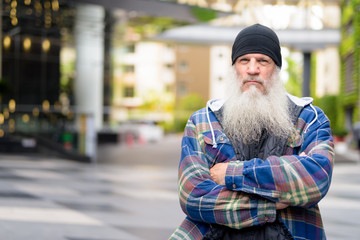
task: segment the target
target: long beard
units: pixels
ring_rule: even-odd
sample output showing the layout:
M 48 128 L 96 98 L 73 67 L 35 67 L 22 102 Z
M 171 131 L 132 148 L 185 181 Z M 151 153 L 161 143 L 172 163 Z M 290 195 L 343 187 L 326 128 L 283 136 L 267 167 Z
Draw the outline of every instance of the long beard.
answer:
M 274 71 L 274 72 L 269 81 L 265 82 L 261 79 L 258 81 L 262 81 L 265 87 L 265 93 L 260 92 L 253 84 L 248 91 L 243 92 L 240 90 L 244 79 L 237 78 L 235 72 L 230 82 L 229 89 L 229 99 L 225 102 L 224 109 L 224 120 L 223 124 L 226 131 L 233 139 L 241 139 L 243 143 L 248 144 L 258 142 L 264 130 L 268 133 L 272 135 L 284 138 L 288 138 L 295 130 L 294 125 L 291 120 L 288 105 L 288 97 L 279 77 L 279 69 Z

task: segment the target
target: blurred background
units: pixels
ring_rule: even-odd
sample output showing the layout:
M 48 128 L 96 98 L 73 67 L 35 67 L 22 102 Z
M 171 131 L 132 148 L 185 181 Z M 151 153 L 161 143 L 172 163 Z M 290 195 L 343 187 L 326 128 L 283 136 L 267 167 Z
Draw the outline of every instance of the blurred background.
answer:
M 235 36 L 244 27 L 258 22 L 275 29 L 281 41 L 284 64 L 282 78 L 288 91 L 297 96 L 312 96 L 316 105 L 322 107 L 331 120 L 333 133 L 340 139 L 353 133 L 355 124 L 359 119 L 359 39 L 357 32 L 359 14 L 357 1 L 323 0 L 277 0 L 182 0 L 174 1 L 138 0 L 2 0 L 2 41 L 0 79 L 0 151 L 55 151 L 68 157 L 93 161 L 97 160 L 96 146 L 103 143 L 118 143 L 122 141 L 156 141 L 165 134 L 181 132 L 188 117 L 195 110 L 204 106 L 208 99 L 225 97 L 224 86 L 230 63 L 231 46 Z M 351 141 L 349 146 L 356 147 L 355 141 Z
M 88 165 L 70 165 L 64 161 L 52 169 L 49 165 L 38 161 L 55 157 L 61 160 L 75 160 L 82 163 L 116 163 L 119 168 L 134 171 L 150 182 L 156 182 L 150 189 L 171 189 L 170 193 L 161 192 L 157 195 L 173 201 L 169 206 L 165 204 L 153 206 L 168 207 L 162 210 L 178 212 L 170 219 L 162 215 L 168 225 L 166 231 L 154 231 L 153 226 L 147 226 L 146 231 L 127 228 L 132 234 L 144 235 L 144 239 L 165 239 L 180 222 L 183 217 L 176 196 L 176 170 L 179 159 L 181 135 L 188 117 L 196 110 L 205 106 L 209 99 L 226 97 L 225 83 L 229 73 L 232 43 L 238 32 L 245 27 L 257 23 L 273 28 L 279 36 L 282 48 L 283 64 L 281 77 L 289 93 L 300 97 L 307 96 L 314 98 L 314 104 L 322 108 L 330 119 L 340 163 L 359 163 L 360 113 L 360 64 L 360 1 L 354 0 L 101 0 L 1 0 L 0 91 L 0 153 L 4 164 L 1 169 L 15 169 L 22 168 L 65 171 L 65 178 L 81 171 L 83 179 L 97 177 L 97 181 L 108 181 L 114 169 L 106 169 L 104 174 L 93 174 L 94 168 Z M 347 170 L 345 167 L 340 173 L 339 191 L 359 192 L 357 175 L 350 179 L 352 188 L 348 188 Z M 343 209 L 334 209 L 336 198 L 327 203 L 330 226 L 338 226 L 335 219 Z M 22 175 L 3 173 L 1 177 L 9 180 Z M 333 239 L 356 239 L 337 235 L 333 227 Z M 158 186 L 160 179 L 165 179 L 170 186 Z M 25 155 L 27 160 L 36 160 L 37 164 L 23 163 Z M 142 218 L 148 225 L 152 212 Z M 114 173 L 116 181 L 123 183 L 124 179 Z M 348 207 L 359 206 L 350 201 L 345 203 Z M 145 193 L 145 199 L 153 199 L 154 195 Z M 355 226 L 346 233 L 358 233 Z M 137 181 L 127 175 L 132 181 L 124 181 L 127 185 Z M 127 234 L 123 239 L 139 239 Z M 79 205 L 64 205 L 78 210 Z M 88 236 L 68 239 L 90 239 Z M 353 219 L 344 215 L 344 221 Z M 139 218 L 133 218 L 134 226 Z M 146 232 L 156 237 L 149 238 Z M 154 173 L 146 179 L 148 172 Z M 104 185 L 107 193 L 112 192 Z M 164 172 L 172 173 L 163 177 Z M 349 197 L 358 199 L 359 195 Z

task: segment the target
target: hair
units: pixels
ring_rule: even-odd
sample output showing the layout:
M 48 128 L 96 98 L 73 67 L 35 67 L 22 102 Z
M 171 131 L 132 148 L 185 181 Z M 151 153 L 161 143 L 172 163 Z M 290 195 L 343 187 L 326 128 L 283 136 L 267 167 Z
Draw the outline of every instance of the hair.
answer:
M 247 144 L 255 142 L 258 142 L 264 130 L 265 130 L 270 134 L 280 137 L 287 138 L 295 131 L 294 125 L 289 114 L 288 99 L 285 89 L 279 77 L 280 69 L 277 67 L 274 71 L 269 81 L 265 81 L 258 76 L 252 78 L 256 80 L 262 81 L 266 90 L 265 93 L 260 92 L 255 86 L 250 86 L 250 90 L 243 92 L 241 91 L 241 87 L 245 79 L 238 77 L 233 66 L 232 73 L 228 86 L 229 97 L 224 106 L 224 120 L 223 124 L 226 131 L 233 139 L 241 139 L 243 143 Z

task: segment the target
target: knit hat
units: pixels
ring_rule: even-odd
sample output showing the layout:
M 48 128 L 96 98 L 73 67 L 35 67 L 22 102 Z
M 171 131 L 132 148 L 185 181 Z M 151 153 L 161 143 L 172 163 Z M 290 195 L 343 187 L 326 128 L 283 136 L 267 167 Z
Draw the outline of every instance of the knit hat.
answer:
M 281 68 L 282 64 L 282 60 L 279 40 L 275 32 L 269 28 L 265 26 L 259 24 L 255 24 L 246 28 L 239 32 L 234 42 L 232 49 L 232 64 L 234 64 L 237 58 L 246 54 L 253 53 L 259 53 L 264 54 L 272 58 L 277 66 Z

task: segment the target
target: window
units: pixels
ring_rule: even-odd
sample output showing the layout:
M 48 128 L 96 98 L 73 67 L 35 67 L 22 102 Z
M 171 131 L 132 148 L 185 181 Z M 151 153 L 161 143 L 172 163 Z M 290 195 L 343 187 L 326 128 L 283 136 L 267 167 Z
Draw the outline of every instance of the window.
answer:
M 185 82 L 179 82 L 178 89 L 178 95 L 182 96 L 187 94 L 188 92 L 187 86 Z
M 127 73 L 131 73 L 135 71 L 135 69 L 134 65 L 125 65 L 124 68 L 124 72 Z
M 179 64 L 179 71 L 184 72 L 186 72 L 188 69 L 188 63 L 185 61 L 181 61 Z
M 134 53 L 135 51 L 135 45 L 134 44 L 130 44 L 126 46 L 125 49 L 125 53 Z
M 130 98 L 134 97 L 134 86 L 128 86 L 124 87 L 124 97 Z

